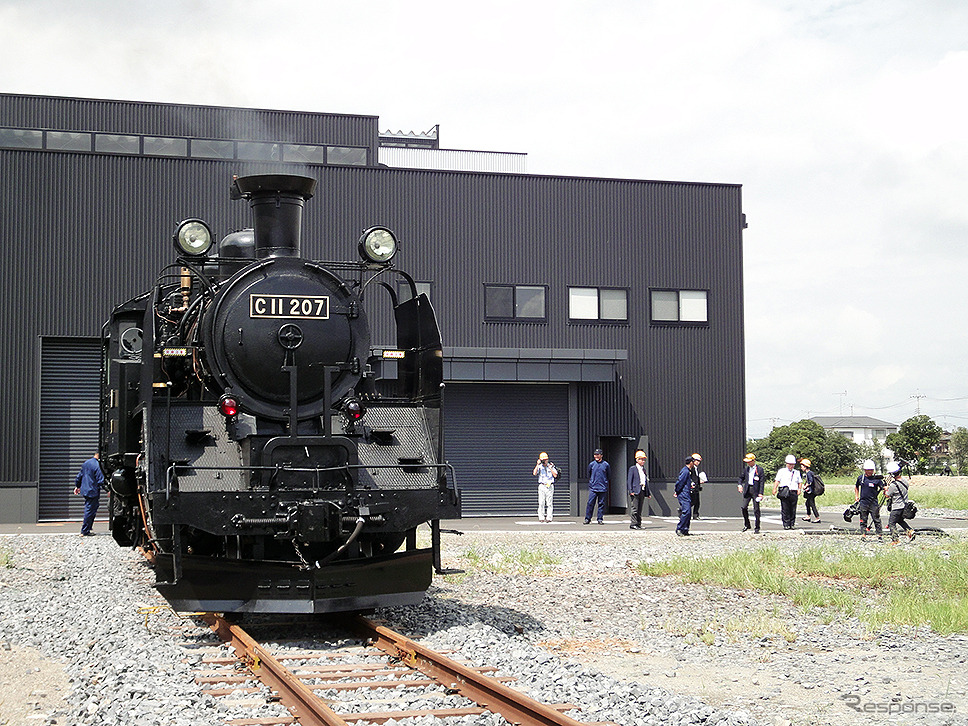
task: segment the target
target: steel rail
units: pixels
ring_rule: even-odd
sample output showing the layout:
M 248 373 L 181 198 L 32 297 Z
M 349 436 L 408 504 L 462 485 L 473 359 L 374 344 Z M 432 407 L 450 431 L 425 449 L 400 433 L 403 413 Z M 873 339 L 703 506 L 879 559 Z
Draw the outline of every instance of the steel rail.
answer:
M 349 683 L 326 683 L 310 686 L 303 682 L 302 677 L 327 679 L 325 671 L 333 671 L 333 677 L 383 675 L 388 672 L 364 667 L 358 673 L 359 663 L 335 667 L 327 666 L 299 675 L 280 663 L 287 657 L 277 658 L 239 627 L 210 612 L 201 617 L 221 639 L 235 650 L 236 655 L 262 683 L 274 690 L 279 700 L 302 725 L 309 726 L 348 726 L 362 720 L 381 723 L 387 720 L 432 715 L 440 718 L 489 712 L 498 714 L 516 726 L 591 726 L 565 715 L 562 711 L 576 708 L 569 704 L 543 704 L 505 685 L 502 678 L 489 677 L 477 669 L 464 665 L 359 615 L 347 622 L 376 648 L 426 676 L 429 680 L 375 681 L 371 680 Z M 437 684 L 477 704 L 478 708 L 452 708 L 409 711 L 338 714 L 314 692 L 323 690 L 336 691 L 399 686 L 427 686 Z M 195 679 L 200 683 L 237 682 L 245 679 L 240 676 L 206 674 Z M 212 694 L 251 689 L 234 687 L 207 691 Z M 258 722 L 282 723 L 277 718 Z M 251 724 L 252 719 L 233 722 Z M 611 722 L 597 722 L 603 726 Z
M 213 614 L 206 614 L 202 618 L 220 638 L 234 649 L 241 660 L 258 676 L 260 680 L 278 693 L 281 702 L 298 718 L 300 723 L 309 726 L 348 726 L 347 722 L 333 711 L 305 684 L 295 676 L 264 648 L 240 628 Z
M 522 726 L 585 726 L 587 725 L 502 684 L 397 633 L 358 615 L 352 623 L 359 633 L 371 640 L 377 648 L 400 658 L 407 664 L 481 706 L 504 717 L 510 723 Z

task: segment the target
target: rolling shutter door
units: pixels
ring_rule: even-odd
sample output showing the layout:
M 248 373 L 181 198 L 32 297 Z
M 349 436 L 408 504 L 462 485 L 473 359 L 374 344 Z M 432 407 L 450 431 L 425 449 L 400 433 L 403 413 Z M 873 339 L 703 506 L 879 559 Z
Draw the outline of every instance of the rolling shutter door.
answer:
M 98 447 L 98 433 L 101 348 L 99 338 L 41 337 L 41 352 L 39 471 L 39 517 L 41 521 L 82 519 L 84 499 L 73 495 L 73 481 L 82 463 L 96 452 Z M 106 515 L 106 500 L 102 500 L 100 515 Z
M 563 468 L 568 462 L 568 385 L 480 384 L 447 383 L 444 397 L 445 457 L 455 468 L 462 498 L 463 516 L 513 515 L 536 518 L 537 502 L 537 479 L 531 475 L 539 451 L 547 451 L 555 464 Z M 554 494 L 555 516 L 566 516 L 569 511 L 569 488 L 566 482 L 574 477 L 574 473 L 563 470 Z

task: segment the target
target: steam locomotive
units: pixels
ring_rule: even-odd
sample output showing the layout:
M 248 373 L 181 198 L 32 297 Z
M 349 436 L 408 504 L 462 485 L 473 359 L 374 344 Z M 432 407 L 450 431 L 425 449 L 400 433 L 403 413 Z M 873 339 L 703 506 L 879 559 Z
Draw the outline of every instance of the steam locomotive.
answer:
M 178 254 L 149 291 L 117 306 L 102 329 L 103 354 L 100 452 L 110 483 L 109 526 L 118 545 L 140 548 L 154 564 L 157 589 L 176 610 L 232 612 L 332 612 L 419 601 L 440 564 L 440 520 L 461 516 L 454 474 L 443 458 L 441 427 L 442 357 L 440 334 L 433 308 L 408 275 L 393 266 L 398 240 L 385 226 L 368 228 L 358 240 L 359 261 L 317 262 L 300 256 L 302 210 L 315 191 L 315 178 L 270 173 L 233 179 L 231 198 L 249 201 L 254 228 L 227 235 L 215 246 L 209 226 L 199 218 L 182 221 L 172 238 Z M 387 306 L 384 318 L 397 329 L 394 346 L 372 346 L 367 313 L 373 298 Z M 418 545 L 417 528 L 429 522 L 429 542 Z

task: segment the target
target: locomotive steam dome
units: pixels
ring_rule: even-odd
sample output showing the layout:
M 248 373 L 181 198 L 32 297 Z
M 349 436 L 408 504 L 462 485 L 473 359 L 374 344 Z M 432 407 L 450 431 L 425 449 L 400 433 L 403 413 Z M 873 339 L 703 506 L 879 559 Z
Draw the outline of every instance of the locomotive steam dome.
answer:
M 207 362 L 220 393 L 227 389 L 237 396 L 244 411 L 276 420 L 286 420 L 290 402 L 290 374 L 283 366 L 295 367 L 297 414 L 300 419 L 324 415 L 327 379 L 332 380 L 331 402 L 337 402 L 356 386 L 369 349 L 368 327 L 358 296 L 340 278 L 312 262 L 298 257 L 302 203 L 312 195 L 315 179 L 278 175 L 237 178 L 232 196 L 249 199 L 254 218 L 256 257 L 262 259 L 233 276 L 220 287 L 203 317 L 203 332 Z

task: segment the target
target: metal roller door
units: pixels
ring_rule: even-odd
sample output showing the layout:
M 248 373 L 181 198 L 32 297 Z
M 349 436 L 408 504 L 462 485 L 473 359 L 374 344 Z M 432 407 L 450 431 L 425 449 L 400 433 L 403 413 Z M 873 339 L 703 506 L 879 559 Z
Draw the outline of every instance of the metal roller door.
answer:
M 73 480 L 82 463 L 97 451 L 100 377 L 100 342 L 98 338 L 41 337 L 39 470 L 39 517 L 40 521 L 82 519 L 84 499 L 73 495 Z M 100 515 L 107 515 L 106 499 L 102 499 Z
M 498 384 L 494 383 L 464 384 L 447 383 L 444 399 L 445 456 L 455 468 L 462 497 L 463 516 L 513 515 L 536 518 L 537 502 L 537 485 L 532 473 L 539 452 L 547 451 L 555 465 L 565 467 L 568 460 L 568 386 L 562 385 Z M 574 473 L 563 470 L 554 494 L 555 516 L 566 516 L 569 512 L 569 480 L 574 479 Z

